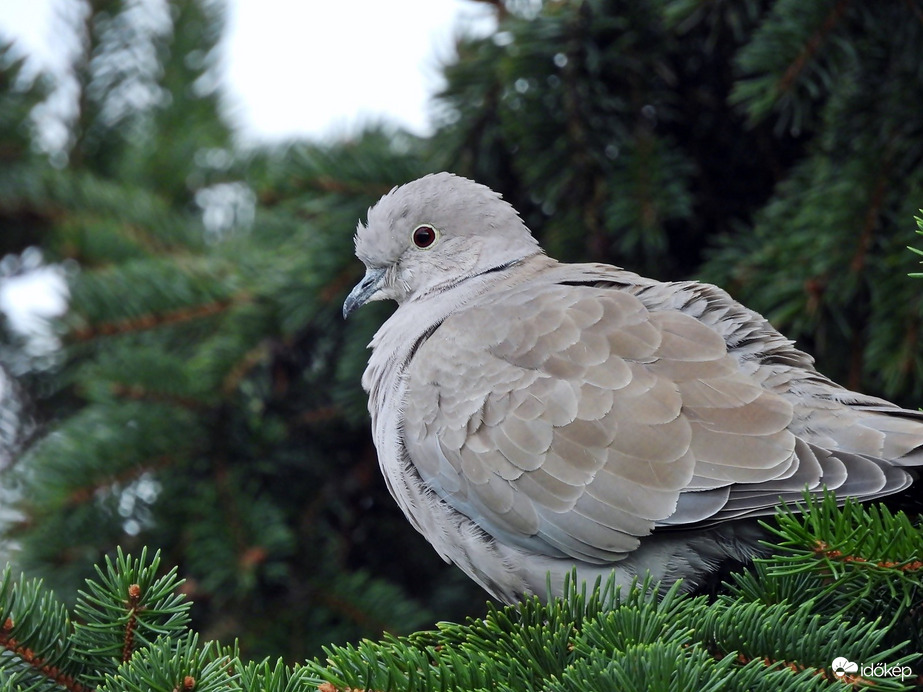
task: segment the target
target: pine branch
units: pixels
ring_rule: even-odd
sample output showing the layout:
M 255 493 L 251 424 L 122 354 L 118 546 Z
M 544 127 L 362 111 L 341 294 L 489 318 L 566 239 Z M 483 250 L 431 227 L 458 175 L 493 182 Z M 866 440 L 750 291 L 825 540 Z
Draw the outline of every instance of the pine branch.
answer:
M 66 505 L 72 506 L 81 505 L 92 500 L 102 490 L 115 484 L 126 484 L 138 479 L 147 473 L 163 469 L 177 463 L 178 459 L 174 454 L 164 454 L 144 460 L 129 467 L 123 469 L 119 472 L 105 477 L 91 484 L 76 487 L 70 492 Z
M 923 208 L 920 211 L 921 216 L 917 217 L 914 217 L 917 227 L 915 231 L 917 235 L 923 236 Z M 908 246 L 909 250 L 919 256 L 923 257 L 923 249 Z M 908 275 L 915 278 L 923 278 L 923 273 L 915 272 Z M 922 259 L 920 263 L 923 263 Z
M 68 338 L 75 342 L 88 341 L 104 336 L 109 336 L 155 329 L 164 326 L 187 322 L 213 316 L 225 312 L 234 307 L 252 300 L 247 294 L 242 294 L 225 299 L 218 300 L 205 304 L 181 308 L 160 314 L 152 313 L 136 317 L 110 322 L 99 323 L 75 329 L 68 333 Z
M 266 344 L 259 344 L 247 352 L 229 369 L 224 377 L 221 385 L 221 389 L 225 394 L 229 394 L 237 390 L 242 382 L 251 372 L 256 367 L 267 360 L 269 350 Z
M 879 570 L 887 572 L 891 588 L 901 585 L 913 589 L 923 578 L 923 563 L 919 560 L 923 552 L 923 526 L 914 525 L 903 511 L 893 515 L 884 505 L 863 505 L 849 498 L 838 509 L 836 496 L 828 494 L 819 500 L 806 494 L 804 505 L 797 506 L 795 511 L 785 508 L 777 515 L 778 527 L 768 524 L 764 525 L 780 539 L 777 545 L 783 556 L 778 559 L 787 566 L 778 573 L 819 572 L 837 581 L 840 592 L 844 593 L 844 585 L 854 578 L 866 584 L 880 576 Z
M 837 4 L 833 7 L 818 29 L 811 35 L 800 52 L 785 71 L 778 83 L 776 89 L 777 93 L 784 93 L 790 91 L 793 85 L 797 80 L 806 66 L 813 58 L 830 34 L 839 23 L 850 4 L 850 0 L 838 0 Z
M 870 567 L 886 570 L 892 570 L 923 571 L 923 560 L 909 558 L 902 561 L 885 560 L 871 561 L 861 556 L 845 554 L 840 550 L 832 548 L 823 541 L 815 541 L 814 553 L 817 558 L 822 560 L 841 561 L 847 563 L 856 563 Z
M 125 384 L 114 382 L 109 385 L 109 390 L 114 397 L 137 401 L 148 401 L 180 406 L 189 409 L 198 409 L 202 408 L 202 402 L 192 398 L 151 391 L 138 384 Z
M 306 180 L 304 183 L 321 192 L 329 192 L 354 196 L 358 195 L 374 197 L 379 197 L 387 193 L 391 188 L 386 185 L 378 183 L 369 184 L 364 182 L 350 181 L 335 178 L 328 176 L 319 176 L 312 180 Z
M 136 611 L 139 605 L 141 593 L 141 589 L 138 584 L 132 583 L 128 588 L 128 596 L 127 605 L 129 609 L 129 614 L 127 622 L 125 624 L 125 633 L 121 659 L 122 662 L 129 661 L 134 650 L 134 634 L 138 623 Z
M 306 425 L 315 425 L 333 420 L 342 416 L 343 412 L 339 406 L 328 406 L 306 411 L 300 416 L 299 420 Z
M 565 131 L 571 145 L 570 155 L 574 168 L 574 182 L 572 186 L 574 193 L 580 196 L 582 204 L 581 220 L 590 237 L 588 247 L 592 259 L 600 261 L 605 257 L 606 243 L 605 230 L 601 221 L 601 210 L 604 190 L 599 169 L 590 152 L 591 145 L 588 138 L 588 130 L 583 109 L 585 102 L 579 92 L 580 85 L 579 72 L 586 69 L 581 49 L 590 28 L 592 13 L 592 3 L 581 3 L 572 16 L 566 31 L 567 61 L 563 70 L 563 100 L 565 119 Z
M 7 672 L 20 675 L 35 685 L 41 685 L 43 680 L 73 692 L 83 692 L 89 689 L 77 680 L 81 668 L 73 653 L 72 642 L 69 638 L 72 630 L 70 622 L 62 604 L 37 581 L 29 581 L 21 577 L 17 583 L 12 580 L 11 571 L 8 565 L 0 577 L 0 646 L 8 655 L 0 655 L 0 673 Z
M 98 685 L 108 675 L 114 673 L 117 667 L 131 661 L 136 654 L 151 647 L 162 636 L 180 637 L 185 635 L 191 606 L 177 591 L 182 583 L 175 568 L 162 576 L 158 576 L 160 565 L 159 552 L 149 559 L 145 548 L 136 561 L 119 549 L 115 561 L 107 557 L 104 569 L 96 568 L 97 579 L 87 581 L 87 590 L 81 592 L 75 610 L 82 620 L 74 628 L 75 653 L 88 662 L 88 678 Z
M 14 621 L 8 617 L 0 628 L 0 646 L 13 656 L 23 661 L 37 671 L 44 677 L 72 692 L 89 692 L 88 688 L 79 683 L 71 676 L 64 673 L 55 666 L 48 664 L 44 659 L 29 648 L 20 644 L 11 634 L 15 627 Z
M 569 578 L 562 597 L 545 604 L 534 598 L 501 609 L 490 605 L 486 617 L 461 624 L 440 623 L 435 630 L 326 649 L 326 662 L 314 661 L 293 669 L 280 662 L 243 663 L 236 649 L 205 643 L 186 628 L 189 605 L 177 592 L 176 570 L 158 578 L 159 556 L 134 560 L 120 552 L 88 584 L 75 609 L 82 621 L 58 654 L 48 655 L 66 640 L 49 634 L 68 621 L 60 605 L 42 595 L 39 582 L 11 582 L 8 569 L 0 583 L 0 642 L 8 653 L 0 658 L 0 677 L 17 664 L 67 690 L 82 691 L 98 685 L 100 690 L 265 690 L 269 692 L 294 692 L 310 685 L 332 692 L 393 689 L 429 691 L 439 689 L 492 690 L 546 689 L 552 692 L 599 690 L 747 690 L 817 690 L 872 685 L 881 690 L 905 690 L 922 679 L 911 671 L 921 661 L 902 619 L 923 592 L 923 569 L 918 557 L 923 531 L 904 515 L 848 503 L 840 509 L 830 494 L 801 516 L 783 508 L 774 531 L 783 556 L 759 560 L 753 573 L 734 573 L 730 591 L 712 602 L 682 593 L 678 584 L 664 591 L 647 578 L 626 589 L 598 581 L 592 589 Z M 846 652 L 851 660 L 885 662 L 890 673 L 834 671 L 830 663 Z M 882 588 L 896 593 L 895 578 L 915 595 L 911 601 L 881 598 Z M 848 573 L 862 571 L 868 588 L 856 589 Z M 29 632 L 36 646 L 19 639 L 18 632 Z M 857 610 L 856 596 L 866 603 Z

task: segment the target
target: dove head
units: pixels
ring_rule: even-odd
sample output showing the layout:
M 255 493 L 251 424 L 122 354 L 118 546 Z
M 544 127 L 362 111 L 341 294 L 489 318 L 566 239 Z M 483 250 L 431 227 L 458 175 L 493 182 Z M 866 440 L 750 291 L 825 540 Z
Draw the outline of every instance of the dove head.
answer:
M 355 240 L 356 255 L 366 266 L 366 275 L 352 291 L 344 304 L 344 317 L 366 302 L 391 298 L 401 303 L 446 290 L 468 279 L 504 267 L 541 252 L 537 242 L 514 208 L 489 188 L 462 177 L 447 173 L 436 173 L 394 188 L 369 210 L 367 225 L 358 224 Z

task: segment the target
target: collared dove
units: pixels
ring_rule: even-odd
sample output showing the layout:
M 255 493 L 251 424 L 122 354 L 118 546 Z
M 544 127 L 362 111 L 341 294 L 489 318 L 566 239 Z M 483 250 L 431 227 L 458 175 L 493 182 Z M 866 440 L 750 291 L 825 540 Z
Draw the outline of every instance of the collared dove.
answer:
M 646 570 L 666 584 L 682 578 L 688 589 L 725 559 L 747 560 L 760 550 L 761 532 L 750 518 L 771 513 L 780 500 L 795 501 L 826 486 L 842 498 L 873 499 L 903 490 L 913 478 L 905 468 L 923 464 L 923 415 L 838 386 L 813 368 L 813 360 L 762 318 L 713 285 L 689 281 L 663 283 L 605 264 L 564 264 L 546 256 L 514 208 L 489 188 L 453 174 L 437 173 L 393 189 L 369 210 L 367 225 L 358 224 L 355 252 L 368 271 L 344 302 L 344 316 L 370 300 L 394 299 L 399 307 L 374 336 L 362 386 L 368 391 L 374 441 L 387 487 L 411 523 L 446 561 L 453 562 L 500 601 L 513 602 L 528 594 L 555 596 L 574 566 L 580 580 L 611 575 L 623 585 Z

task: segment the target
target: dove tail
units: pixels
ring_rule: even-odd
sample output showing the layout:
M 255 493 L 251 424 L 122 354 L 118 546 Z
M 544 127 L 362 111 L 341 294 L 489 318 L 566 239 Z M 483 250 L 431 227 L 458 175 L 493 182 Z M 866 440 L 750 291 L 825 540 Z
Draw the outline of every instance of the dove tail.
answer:
M 868 413 L 862 419 L 862 425 L 869 427 L 883 435 L 882 451 L 881 456 L 892 465 L 906 467 L 923 466 L 923 411 L 914 411 L 889 405 L 856 406 L 856 410 Z

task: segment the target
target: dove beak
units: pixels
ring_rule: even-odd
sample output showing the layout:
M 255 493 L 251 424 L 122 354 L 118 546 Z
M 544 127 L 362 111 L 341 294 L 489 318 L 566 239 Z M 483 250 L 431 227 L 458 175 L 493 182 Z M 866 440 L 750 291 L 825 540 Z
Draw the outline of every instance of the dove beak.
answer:
M 384 268 L 368 268 L 364 277 L 352 290 L 345 300 L 343 307 L 343 315 L 345 320 L 352 312 L 366 303 L 373 299 L 374 294 L 379 291 L 383 282 L 386 271 Z

